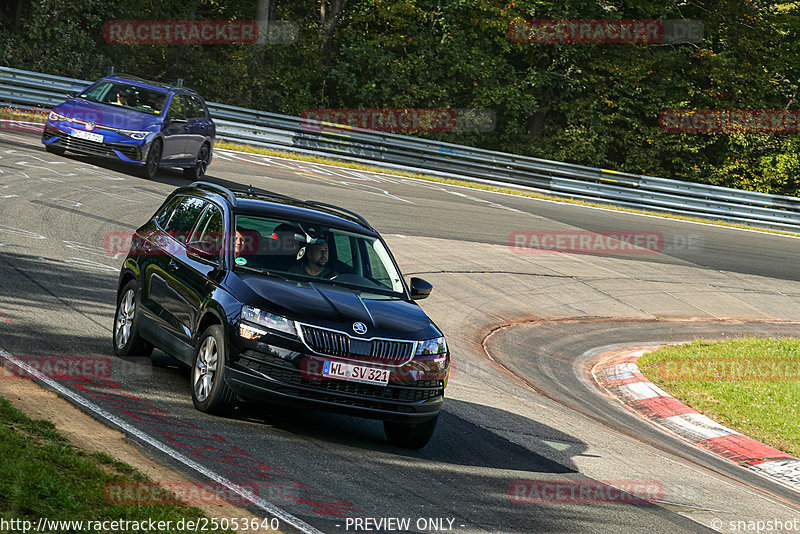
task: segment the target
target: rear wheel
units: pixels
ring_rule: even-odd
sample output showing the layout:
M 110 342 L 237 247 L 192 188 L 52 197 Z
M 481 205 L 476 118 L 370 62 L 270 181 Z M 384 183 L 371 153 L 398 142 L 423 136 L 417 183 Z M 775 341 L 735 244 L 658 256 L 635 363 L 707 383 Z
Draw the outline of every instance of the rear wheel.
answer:
M 191 167 L 183 170 L 184 176 L 189 179 L 195 180 L 204 177 L 210 158 L 210 151 L 208 145 L 204 144 L 201 148 L 194 165 Z
M 160 139 L 153 142 L 148 152 L 145 164 L 139 171 L 140 176 L 147 179 L 153 178 L 157 173 L 162 154 L 162 143 Z
M 419 449 L 427 445 L 431 438 L 437 425 L 439 414 L 434 417 L 421 423 L 401 423 L 384 421 L 384 431 L 389 442 L 397 446 L 410 449 Z
M 135 281 L 131 280 L 123 287 L 118 300 L 113 330 L 113 345 L 115 355 L 124 357 L 131 356 L 148 356 L 152 353 L 153 345 L 141 338 L 138 332 L 139 302 L 137 296 L 137 285 Z
M 212 325 L 205 330 L 200 338 L 193 363 L 191 382 L 193 403 L 197 409 L 203 412 L 221 414 L 228 412 L 234 406 L 235 396 L 225 382 L 225 365 L 227 349 L 223 329 L 220 325 Z
M 47 144 L 49 145 L 45 145 L 45 148 L 48 153 L 51 153 L 56 155 L 63 156 L 65 153 L 65 149 L 60 147 L 55 146 L 52 144 Z

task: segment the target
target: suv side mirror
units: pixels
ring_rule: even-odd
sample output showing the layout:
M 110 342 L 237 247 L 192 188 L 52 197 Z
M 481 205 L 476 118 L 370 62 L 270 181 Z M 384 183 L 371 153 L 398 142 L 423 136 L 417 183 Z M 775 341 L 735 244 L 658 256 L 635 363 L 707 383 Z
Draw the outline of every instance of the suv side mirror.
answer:
M 430 294 L 433 288 L 433 286 L 425 280 L 420 278 L 412 277 L 410 280 L 411 298 L 414 300 L 419 300 L 427 298 Z
M 216 260 L 219 258 L 220 248 L 217 243 L 210 241 L 194 241 L 186 244 L 187 250 L 187 254 L 190 256 L 206 260 Z

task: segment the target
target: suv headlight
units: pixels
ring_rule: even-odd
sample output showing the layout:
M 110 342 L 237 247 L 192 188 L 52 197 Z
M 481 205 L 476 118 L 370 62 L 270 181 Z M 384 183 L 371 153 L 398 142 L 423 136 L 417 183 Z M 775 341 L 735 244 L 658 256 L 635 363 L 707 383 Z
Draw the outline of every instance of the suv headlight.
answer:
M 434 355 L 448 353 L 445 337 L 439 337 L 432 339 L 424 340 L 417 343 L 416 356 L 424 355 Z
M 117 129 L 118 133 L 132 138 L 137 140 L 141 140 L 145 138 L 150 132 L 146 131 L 137 131 L 131 130 Z
M 48 119 L 52 121 L 63 121 L 67 120 L 67 117 L 51 110 L 48 116 Z
M 243 305 L 241 315 L 242 320 L 250 322 L 260 326 L 297 336 L 297 329 L 294 321 L 278 315 L 256 308 L 247 305 Z M 240 322 L 240 335 L 248 339 L 259 337 L 267 333 L 266 332 Z

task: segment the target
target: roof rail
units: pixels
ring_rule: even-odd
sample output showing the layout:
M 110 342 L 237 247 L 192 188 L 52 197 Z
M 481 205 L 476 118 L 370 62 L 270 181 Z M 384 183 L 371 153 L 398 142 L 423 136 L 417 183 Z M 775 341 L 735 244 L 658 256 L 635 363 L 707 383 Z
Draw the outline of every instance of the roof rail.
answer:
M 210 189 L 215 191 L 225 196 L 231 204 L 235 207 L 237 203 L 236 197 L 232 191 L 220 185 L 204 181 L 197 181 L 192 183 L 187 187 L 193 187 Z
M 373 229 L 367 220 L 362 216 L 357 213 L 347 209 L 335 205 L 317 201 L 308 200 L 304 203 L 317 206 L 324 207 L 347 214 L 353 217 L 364 226 L 370 229 Z
M 149 79 L 136 75 L 124 73 L 112 73 L 104 77 L 108 78 L 115 78 L 124 79 L 136 82 L 149 84 L 154 86 L 172 90 L 179 89 L 183 89 L 197 93 L 193 88 L 183 84 L 182 79 L 178 79 L 181 83 L 176 82 L 174 83 L 166 81 L 155 80 Z

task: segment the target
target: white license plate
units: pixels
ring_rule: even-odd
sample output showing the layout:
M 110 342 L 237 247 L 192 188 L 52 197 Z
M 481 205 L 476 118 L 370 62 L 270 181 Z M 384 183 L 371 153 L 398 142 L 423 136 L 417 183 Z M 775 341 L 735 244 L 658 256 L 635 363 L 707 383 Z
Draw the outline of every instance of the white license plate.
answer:
M 355 365 L 339 362 L 325 361 L 322 374 L 331 378 L 359 382 L 381 385 L 386 385 L 388 382 L 390 371 L 385 369 L 379 369 L 363 366 Z
M 72 130 L 71 136 L 78 138 L 101 143 L 103 142 L 103 136 L 100 134 L 92 133 L 79 130 Z

